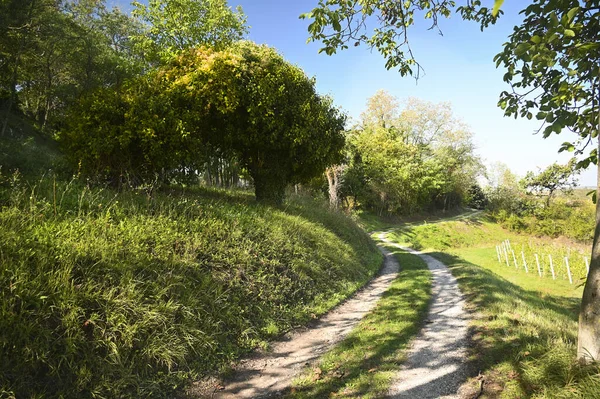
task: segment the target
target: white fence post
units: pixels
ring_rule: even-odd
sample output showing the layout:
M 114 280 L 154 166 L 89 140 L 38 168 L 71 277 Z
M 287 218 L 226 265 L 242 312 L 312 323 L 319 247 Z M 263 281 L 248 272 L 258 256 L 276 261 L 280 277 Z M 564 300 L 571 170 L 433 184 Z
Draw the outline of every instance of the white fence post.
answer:
M 501 260 L 500 252 L 499 247 L 500 246 L 496 246 L 496 251 L 499 263 L 503 262 Z
M 523 250 L 522 252 L 522 257 L 523 263 L 526 273 L 528 273 L 528 268 L 524 254 Z
M 506 245 L 504 242 L 503 245 L 504 243 L 503 248 L 505 256 L 505 258 L 507 266 L 510 266 L 509 261 L 509 259 L 507 251 Z
M 587 273 L 586 275 L 586 277 L 588 273 L 589 275 L 589 261 L 587 257 L 584 257 L 585 264 Z
M 570 284 L 573 284 L 572 276 L 571 273 L 569 263 L 568 257 L 566 257 L 564 258 L 568 274 L 568 279 L 569 277 Z
M 539 259 L 538 254 L 535 254 L 535 256 L 538 272 L 539 276 L 542 277 L 542 271 L 541 271 Z
M 555 280 L 556 279 L 555 274 L 554 268 L 553 265 L 552 257 L 549 253 L 549 259 L 551 271 L 553 280 Z
M 518 269 L 518 264 L 516 260 L 516 256 L 515 255 L 514 250 L 511 250 L 514 262 L 516 268 Z

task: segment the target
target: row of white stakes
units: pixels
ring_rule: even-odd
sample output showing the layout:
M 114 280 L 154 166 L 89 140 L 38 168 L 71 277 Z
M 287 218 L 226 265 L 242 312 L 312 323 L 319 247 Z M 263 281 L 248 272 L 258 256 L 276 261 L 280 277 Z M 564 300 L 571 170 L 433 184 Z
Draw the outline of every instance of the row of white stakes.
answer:
M 496 250 L 498 258 L 499 263 L 502 263 L 502 254 L 504 254 L 506 265 L 510 267 L 508 252 L 510 251 L 516 268 L 518 269 L 518 265 L 515 253 L 511 246 L 509 239 L 503 241 L 500 245 L 496 246 Z M 573 280 L 570 268 L 569 261 L 568 257 L 564 257 L 564 260 L 568 274 L 569 282 L 573 285 Z M 552 277 L 555 281 L 556 278 L 552 257 L 549 253 L 549 263 Z M 538 254 L 535 254 L 536 263 L 539 276 L 542 277 L 542 272 L 539 259 Z M 521 253 L 524 268 L 526 273 L 529 273 L 529 271 L 523 250 Z M 584 258 L 586 267 L 587 273 L 589 273 L 589 262 L 587 258 Z

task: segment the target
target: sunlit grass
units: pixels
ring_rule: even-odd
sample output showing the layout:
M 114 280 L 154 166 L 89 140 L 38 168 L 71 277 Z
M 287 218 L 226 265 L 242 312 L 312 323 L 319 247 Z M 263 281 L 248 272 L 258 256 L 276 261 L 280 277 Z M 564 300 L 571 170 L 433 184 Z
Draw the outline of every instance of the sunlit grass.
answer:
M 486 383 L 483 398 L 600 398 L 600 370 L 597 366 L 581 367 L 576 362 L 577 321 L 582 288 L 576 284 L 571 284 L 563 277 L 553 280 L 547 277 L 540 278 L 534 265 L 527 274 L 521 267 L 518 271 L 511 260 L 510 267 L 498 262 L 495 247 L 500 241 L 509 238 L 515 247 L 519 243 L 540 240 L 508 232 L 489 221 L 479 219 L 468 222 L 446 222 L 437 226 L 425 225 L 399 228 L 394 235 L 397 240 L 421 249 L 425 249 L 449 267 L 467 298 L 469 309 L 473 315 L 471 360 L 484 376 Z M 473 379 L 472 384 L 476 385 L 480 382 Z
M 367 235 L 344 215 L 328 211 L 325 205 L 304 199 L 290 201 L 284 210 L 257 205 L 251 193 L 220 190 L 116 191 L 91 188 L 78 181 L 62 182 L 50 176 L 30 182 L 4 176 L 0 184 L 0 396 L 33 397 L 170 397 L 193 378 L 218 371 L 243 354 L 334 306 L 369 280 L 381 266 L 381 255 Z

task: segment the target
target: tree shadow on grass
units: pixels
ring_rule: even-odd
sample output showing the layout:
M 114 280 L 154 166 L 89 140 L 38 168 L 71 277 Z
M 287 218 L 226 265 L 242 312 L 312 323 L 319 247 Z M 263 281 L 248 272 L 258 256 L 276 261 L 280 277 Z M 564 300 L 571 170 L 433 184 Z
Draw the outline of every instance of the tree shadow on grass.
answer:
M 446 264 L 457 279 L 470 307 L 474 320 L 470 335 L 470 356 L 473 367 L 497 380 L 488 382 L 504 386 L 508 383 L 518 385 L 517 390 L 528 396 L 535 393 L 540 394 L 549 391 L 562 391 L 567 385 L 576 386 L 578 378 L 584 379 L 589 377 L 590 369 L 579 368 L 574 362 L 577 330 L 574 326 L 578 318 L 580 300 L 521 288 L 491 271 L 466 261 L 459 257 L 440 252 L 434 252 L 429 254 Z M 498 371 L 497 365 L 510 365 L 510 370 Z

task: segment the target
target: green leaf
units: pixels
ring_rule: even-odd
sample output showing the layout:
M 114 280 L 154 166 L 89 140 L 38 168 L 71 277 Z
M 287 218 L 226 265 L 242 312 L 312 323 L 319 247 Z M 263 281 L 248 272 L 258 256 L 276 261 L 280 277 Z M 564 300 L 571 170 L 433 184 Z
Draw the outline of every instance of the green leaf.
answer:
M 575 7 L 568 11 L 567 15 L 567 19 L 568 23 L 571 23 L 573 21 L 574 17 L 580 9 L 580 7 Z
M 564 142 L 561 146 L 559 150 L 559 152 L 567 151 L 569 152 L 573 152 L 575 149 L 574 145 L 572 143 L 568 142 Z
M 541 41 L 541 37 L 537 35 L 533 35 L 535 36 L 532 36 L 530 40 L 535 44 L 539 44 Z
M 573 30 L 569 29 L 565 29 L 564 34 L 565 37 L 573 37 L 575 36 L 575 32 Z
M 593 203 L 596 204 L 597 200 L 597 191 L 595 190 L 591 190 L 593 191 L 589 191 L 586 195 L 589 196 L 593 197 L 592 198 Z
M 333 19 L 335 20 L 332 20 L 332 27 L 333 27 L 335 31 L 340 32 L 341 30 L 341 25 L 337 19 Z
M 492 16 L 496 17 L 497 16 L 504 1 L 505 0 L 495 0 L 495 1 L 492 12 Z
M 528 43 L 524 42 L 522 43 L 521 43 L 516 47 L 514 51 L 515 55 L 520 57 L 521 56 L 527 52 L 531 47 L 532 46 Z

